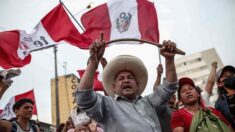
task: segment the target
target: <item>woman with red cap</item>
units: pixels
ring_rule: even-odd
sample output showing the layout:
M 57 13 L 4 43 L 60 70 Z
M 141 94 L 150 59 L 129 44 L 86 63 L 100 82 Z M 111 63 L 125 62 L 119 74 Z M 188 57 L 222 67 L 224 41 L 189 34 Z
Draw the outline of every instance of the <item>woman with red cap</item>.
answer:
M 190 130 L 191 123 L 194 115 L 201 109 L 205 108 L 205 107 L 201 102 L 200 92 L 202 92 L 198 89 L 197 89 L 192 79 L 185 77 L 179 80 L 178 99 L 183 103 L 184 107 L 174 112 L 173 112 L 172 116 L 171 125 L 173 132 L 189 132 Z M 213 114 L 220 118 L 221 120 L 227 124 L 229 124 L 219 111 L 218 111 L 213 108 L 209 108 Z

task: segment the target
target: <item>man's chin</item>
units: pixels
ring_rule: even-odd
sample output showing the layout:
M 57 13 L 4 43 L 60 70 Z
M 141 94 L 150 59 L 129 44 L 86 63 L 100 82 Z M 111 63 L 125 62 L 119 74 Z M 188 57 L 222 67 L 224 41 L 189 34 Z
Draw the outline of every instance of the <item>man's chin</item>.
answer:
M 127 98 L 131 98 L 135 96 L 133 92 L 126 92 L 122 94 L 124 95 L 123 96 Z

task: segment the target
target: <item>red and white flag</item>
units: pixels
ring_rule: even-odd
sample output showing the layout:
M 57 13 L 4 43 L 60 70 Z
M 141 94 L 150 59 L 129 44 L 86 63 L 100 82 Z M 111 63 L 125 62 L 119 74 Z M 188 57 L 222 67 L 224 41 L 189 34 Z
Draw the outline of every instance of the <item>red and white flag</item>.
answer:
M 93 40 L 100 38 L 100 32 L 104 32 L 104 40 L 108 41 L 109 40 L 124 38 L 133 38 L 142 39 L 155 42 L 159 42 L 159 35 L 157 15 L 156 10 L 153 3 L 146 0 L 112 0 L 95 8 L 91 10 L 86 13 L 81 17 L 81 21 L 83 25 L 86 30 L 83 34 L 84 37 Z
M 9 120 L 10 119 L 14 117 L 16 117 L 14 113 L 12 107 L 13 109 L 13 105 L 16 104 L 14 103 L 21 99 L 23 98 L 27 98 L 32 100 L 33 101 L 34 101 L 33 115 L 37 115 L 37 110 L 35 98 L 33 89 L 32 91 L 31 89 L 30 91 L 17 95 L 11 98 L 3 110 L 0 110 L 1 111 L 3 111 L 0 114 L 0 118 L 3 119 Z
M 98 71 L 96 71 L 95 74 L 94 78 L 94 82 L 93 87 L 95 91 L 104 91 L 102 83 L 99 79 L 100 78 L 99 75 L 100 75 Z M 79 73 L 80 79 L 82 77 L 85 71 L 86 70 L 77 70 L 77 72 Z
M 34 29 L 34 30 L 31 34 L 27 34 L 25 31 L 17 30 L 2 32 L 0 32 L 0 66 L 1 66 L 5 69 L 11 68 L 14 67 L 22 67 L 30 62 L 31 59 L 30 52 L 34 51 L 34 50 L 53 45 L 63 40 L 82 49 L 86 49 L 90 46 L 88 45 L 87 45 L 86 41 L 76 28 L 65 10 L 62 4 L 59 4 L 44 17 Z M 79 43 L 82 42 L 84 43 Z

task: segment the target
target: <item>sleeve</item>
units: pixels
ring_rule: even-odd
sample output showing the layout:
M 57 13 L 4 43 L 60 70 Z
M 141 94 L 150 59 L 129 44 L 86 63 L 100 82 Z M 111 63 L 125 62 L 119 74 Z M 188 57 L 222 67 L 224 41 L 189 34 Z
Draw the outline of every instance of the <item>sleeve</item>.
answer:
M 208 107 L 213 111 L 211 112 L 215 115 L 227 125 L 230 126 L 230 124 L 226 118 L 225 118 L 221 112 L 217 110 L 212 107 Z
M 184 123 L 183 118 L 180 114 L 180 111 L 176 110 L 178 111 L 173 112 L 171 120 L 171 126 L 172 130 L 178 127 L 184 127 Z
M 76 99 L 78 106 L 81 110 L 85 111 L 88 116 L 93 119 L 97 121 L 98 122 L 102 122 L 103 118 L 104 120 L 105 114 L 108 114 L 109 105 L 108 100 L 106 97 L 99 94 L 94 91 L 92 90 L 94 89 L 90 89 L 88 90 L 77 91 L 76 94 Z
M 167 82 L 165 78 L 163 81 L 163 84 L 158 87 L 156 91 L 149 95 L 147 97 L 149 101 L 154 107 L 158 107 L 166 104 L 170 99 L 172 95 L 173 94 L 174 94 L 178 87 L 177 88 L 178 82 L 172 83 Z
M 207 107 L 210 106 L 210 97 L 209 93 L 205 90 L 204 89 L 201 93 L 201 97 L 203 101 Z

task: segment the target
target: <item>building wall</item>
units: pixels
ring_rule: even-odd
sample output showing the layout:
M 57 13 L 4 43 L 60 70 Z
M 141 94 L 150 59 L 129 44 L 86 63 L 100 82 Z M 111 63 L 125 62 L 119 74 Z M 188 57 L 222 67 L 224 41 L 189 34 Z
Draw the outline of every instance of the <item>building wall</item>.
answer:
M 79 79 L 73 74 L 68 74 L 70 75 L 60 76 L 59 79 L 58 83 L 59 95 L 59 105 L 60 121 L 61 123 L 65 123 L 67 120 L 70 114 L 70 111 L 76 107 L 75 94 L 75 90 L 77 85 L 79 81 Z M 56 125 L 56 103 L 55 98 L 56 100 L 55 91 L 55 79 L 52 79 L 51 82 L 51 96 L 52 120 L 52 124 L 55 125 Z
M 215 49 L 213 48 L 201 52 L 195 53 L 190 55 L 184 56 L 180 58 L 175 61 L 178 78 L 185 77 L 189 77 L 193 79 L 195 83 L 195 85 L 199 86 L 202 89 L 204 89 L 211 69 L 211 66 L 212 62 L 216 61 L 217 63 L 217 69 L 219 69 L 223 67 L 223 64 Z M 217 86 L 215 85 L 213 89 L 212 96 L 210 100 L 212 104 L 213 106 L 214 104 L 214 103 L 217 98 Z

